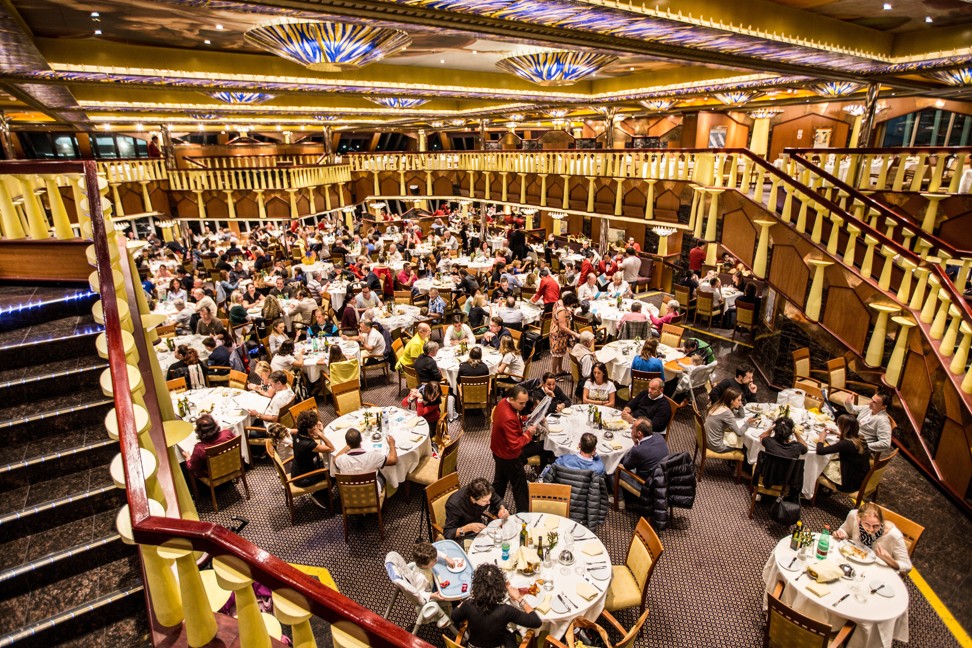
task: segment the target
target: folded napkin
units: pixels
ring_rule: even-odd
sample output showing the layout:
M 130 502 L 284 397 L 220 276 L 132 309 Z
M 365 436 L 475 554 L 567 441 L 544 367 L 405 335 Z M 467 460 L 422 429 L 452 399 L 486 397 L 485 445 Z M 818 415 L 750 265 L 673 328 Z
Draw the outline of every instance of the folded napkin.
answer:
M 811 582 L 806 588 L 808 591 L 821 598 L 825 596 L 830 593 L 830 589 L 828 585 L 821 583 L 815 583 Z
M 610 447 L 615 450 L 619 450 L 623 447 L 621 443 L 617 441 L 613 441 L 609 442 Z
M 549 516 L 545 516 L 544 521 L 544 525 L 549 531 L 558 530 L 560 523 L 560 519 L 557 517 Z
M 406 423 L 410 427 L 416 427 L 424 421 L 423 417 L 419 416 L 415 416 Z
M 842 577 L 843 573 L 838 564 L 829 560 L 825 560 L 808 566 L 807 569 L 809 576 L 821 584 L 836 581 Z
M 586 581 L 577 582 L 576 591 L 578 595 L 587 600 L 591 600 L 599 594 L 599 591 Z
M 552 595 L 550 594 L 546 594 L 541 602 L 540 602 L 535 606 L 535 610 L 541 614 L 545 614 L 550 611 L 550 607 Z
M 550 425 L 548 428 L 551 433 L 558 433 L 562 432 L 564 428 L 563 427 L 562 425 Z
M 595 542 L 589 542 L 583 546 L 582 551 L 583 553 L 592 556 L 602 555 L 603 549 L 599 543 Z
M 413 435 L 410 440 L 414 443 L 420 442 L 421 441 L 425 438 L 424 435 Z
M 355 423 L 351 421 L 346 420 L 344 421 L 335 421 L 332 425 L 333 430 L 342 430 L 351 427 Z

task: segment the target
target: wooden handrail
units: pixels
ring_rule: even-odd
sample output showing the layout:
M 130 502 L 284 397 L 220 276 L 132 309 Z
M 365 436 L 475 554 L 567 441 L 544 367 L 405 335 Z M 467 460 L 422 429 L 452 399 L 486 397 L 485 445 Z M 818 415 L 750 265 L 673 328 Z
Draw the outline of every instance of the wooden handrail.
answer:
M 810 154 L 808 153 L 825 154 L 903 154 L 907 155 L 913 153 L 917 154 L 926 153 L 930 154 L 941 153 L 957 154 L 972 153 L 972 146 L 957 146 L 953 147 L 942 146 L 940 147 L 904 147 L 866 148 L 827 148 L 823 149 L 815 148 L 785 148 L 783 153 Z

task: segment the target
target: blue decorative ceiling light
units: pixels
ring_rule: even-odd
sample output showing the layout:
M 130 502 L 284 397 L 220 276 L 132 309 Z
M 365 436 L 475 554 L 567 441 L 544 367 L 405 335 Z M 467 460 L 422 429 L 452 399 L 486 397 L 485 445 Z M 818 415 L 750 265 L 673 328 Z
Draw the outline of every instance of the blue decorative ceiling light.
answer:
M 812 84 L 808 87 L 812 92 L 822 97 L 833 98 L 844 97 L 854 93 L 862 88 L 863 84 L 844 81 L 827 81 Z
M 274 95 L 265 93 L 255 92 L 217 91 L 209 94 L 214 98 L 225 103 L 234 104 L 246 104 L 251 105 L 260 104 L 268 101 L 274 99 Z
M 729 106 L 742 105 L 747 103 L 757 97 L 761 93 L 746 91 L 729 91 L 731 92 L 715 93 L 713 96 L 722 103 Z
M 389 108 L 398 109 L 407 109 L 414 108 L 427 103 L 426 99 L 391 97 L 367 97 L 367 99 L 375 103 Z
M 651 99 L 638 102 L 648 110 L 660 112 L 669 110 L 675 106 L 677 102 L 672 99 Z
M 972 67 L 965 67 L 963 68 L 957 68 L 949 70 L 940 70 L 927 73 L 927 76 L 952 86 L 972 86 Z
M 187 114 L 191 118 L 197 120 L 214 120 L 219 116 L 215 113 L 209 113 L 191 112 Z
M 556 50 L 514 55 L 500 60 L 496 64 L 500 69 L 542 86 L 561 86 L 573 84 L 595 73 L 604 67 L 616 61 L 618 57 L 610 54 L 562 50 Z
M 315 120 L 320 121 L 328 122 L 337 120 L 339 118 L 334 115 L 320 115 L 318 114 L 313 116 Z
M 269 52 L 318 72 L 337 72 L 359 68 L 400 52 L 411 44 L 411 38 L 403 31 L 360 24 L 293 20 L 285 19 L 248 30 L 244 36 L 247 41 Z

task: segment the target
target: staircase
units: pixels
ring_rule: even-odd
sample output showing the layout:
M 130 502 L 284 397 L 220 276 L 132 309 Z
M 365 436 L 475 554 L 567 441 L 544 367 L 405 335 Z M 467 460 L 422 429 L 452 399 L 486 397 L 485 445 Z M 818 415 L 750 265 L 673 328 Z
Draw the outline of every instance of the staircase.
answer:
M 102 393 L 97 380 L 107 365 L 95 352 L 95 339 L 102 328 L 91 319 L 90 308 L 96 297 L 85 286 L 65 288 L 0 286 L 0 646 L 149 646 L 140 564 L 134 548 L 123 544 L 115 528 L 115 514 L 125 502 L 125 492 L 114 487 L 108 467 L 117 450 L 117 442 L 108 438 L 103 421 L 113 404 Z

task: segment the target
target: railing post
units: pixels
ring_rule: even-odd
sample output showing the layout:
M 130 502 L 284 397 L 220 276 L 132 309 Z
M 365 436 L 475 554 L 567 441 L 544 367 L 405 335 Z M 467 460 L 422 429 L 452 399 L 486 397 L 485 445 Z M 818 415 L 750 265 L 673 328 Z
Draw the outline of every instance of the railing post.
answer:
M 29 176 L 21 175 L 17 176 L 13 176 L 20 184 L 24 209 L 27 215 L 27 221 L 30 238 L 38 240 L 49 238 L 49 226 L 46 217 L 33 189 L 33 183 Z
M 293 642 L 293 648 L 317 648 L 317 644 L 312 631 L 309 620 L 312 616 L 306 598 L 293 590 L 285 588 L 273 591 L 272 595 L 274 614 L 280 622 L 291 626 Z
M 587 210 L 589 213 L 594 211 L 595 187 L 594 188 L 595 181 L 595 177 L 591 176 L 587 176 L 588 183 L 587 200 Z
M 874 254 L 874 249 L 878 242 L 878 240 L 874 238 L 869 234 L 865 234 L 864 241 L 866 248 L 861 267 L 860 274 L 867 279 L 872 278 L 872 270 Z
M 921 229 L 926 232 L 932 234 L 934 231 L 936 224 L 939 202 L 949 196 L 946 194 L 928 193 L 919 194 L 928 200 L 924 217 L 922 222 Z
M 880 251 L 881 255 L 885 258 L 878 284 L 879 288 L 885 291 L 889 291 L 894 266 L 893 259 L 896 254 L 895 250 L 882 245 Z
M 791 188 L 784 187 L 785 196 L 781 216 L 782 223 L 790 223 L 792 219 L 792 209 L 794 190 Z
M 908 303 L 910 292 L 911 280 L 913 271 L 917 268 L 916 264 L 908 259 L 902 259 L 901 264 L 904 273 L 897 294 L 898 301 L 903 304 Z
M 853 268 L 856 254 L 856 244 L 857 238 L 862 230 L 853 223 L 849 223 L 847 227 L 848 238 L 843 259 L 845 264 Z
M 811 240 L 817 244 L 821 244 L 823 232 L 823 224 L 827 219 L 829 217 L 830 211 L 824 208 L 818 203 L 814 208 L 815 212 L 813 229 L 811 235 Z
M 758 236 L 757 248 L 753 265 L 753 273 L 756 277 L 761 279 L 765 278 L 767 267 L 769 244 L 769 229 L 776 224 L 776 221 L 770 220 L 754 220 L 755 224 L 760 228 Z
M 271 640 L 252 586 L 254 582 L 248 564 L 234 556 L 225 555 L 214 558 L 212 564 L 219 586 L 227 590 L 232 590 L 235 594 L 239 636 L 241 648 L 271 648 Z
M 965 290 L 972 266 L 972 258 L 963 258 L 955 281 L 955 286 L 958 292 L 963 293 Z
M 898 386 L 906 357 L 910 329 L 917 324 L 909 318 L 902 316 L 897 316 L 892 318 L 893 322 L 899 325 L 899 329 L 894 346 L 885 375 L 886 382 L 895 388 Z
M 944 334 L 948 314 L 951 303 L 951 297 L 947 290 L 941 288 L 938 293 L 939 301 L 938 309 L 931 326 L 929 334 L 934 339 L 942 339 Z
M 838 252 L 839 239 L 840 229 L 844 222 L 844 219 L 840 216 L 836 214 L 831 214 L 830 219 L 832 224 L 827 246 L 828 251 L 832 256 L 837 256 Z
M 157 549 L 161 559 L 175 561 L 179 579 L 179 584 L 185 617 L 185 626 L 188 646 L 199 648 L 213 640 L 218 630 L 214 614 L 211 610 L 205 588 L 195 561 L 195 554 L 190 541 L 180 538 L 175 538 L 166 542 Z
M 56 178 L 51 176 L 46 176 L 44 179 L 56 238 L 64 240 L 75 238 L 57 183 Z
M 869 366 L 876 367 L 882 365 L 887 334 L 887 322 L 889 314 L 894 312 L 898 312 L 900 308 L 894 305 L 875 303 L 871 303 L 867 306 L 877 312 L 877 316 L 871 338 L 866 351 L 865 357 L 865 361 Z
M 962 339 L 949 366 L 950 373 L 957 375 L 961 373 L 965 370 L 970 348 L 972 345 L 972 326 L 963 320 L 960 325 L 959 330 L 962 335 Z
M 26 238 L 26 233 L 23 227 L 7 185 L 2 176 L 0 176 L 0 231 L 5 239 L 9 240 L 22 239 Z
M 937 304 L 937 300 L 940 282 L 935 275 L 930 274 L 928 280 L 928 294 L 923 307 L 920 313 L 920 320 L 926 324 L 931 324 L 934 319 Z
M 826 267 L 833 265 L 833 262 L 820 259 L 811 259 L 807 262 L 814 267 L 814 273 L 805 310 L 807 319 L 814 322 L 819 321 L 820 312 L 821 310 Z
M 940 352 L 943 356 L 948 357 L 952 356 L 955 351 L 957 338 L 960 325 L 962 322 L 962 312 L 953 305 L 948 308 L 949 323 L 939 347 Z
M 913 271 L 917 277 L 917 283 L 908 305 L 912 311 L 921 309 L 923 302 L 930 272 L 930 269 L 926 267 L 918 267 Z
M 159 555 L 159 547 L 150 545 L 139 545 L 134 540 L 131 523 L 131 513 L 127 503 L 120 510 L 116 518 L 116 527 L 123 542 L 130 545 L 137 545 L 143 563 L 149 600 L 156 618 L 163 627 L 175 627 L 184 621 L 183 601 L 173 567 L 173 561 Z M 149 514 L 153 516 L 165 517 L 165 510 L 161 503 L 153 499 L 148 499 Z
M 710 266 L 715 266 L 717 259 L 717 230 L 719 202 L 719 198 L 724 189 L 720 188 L 710 188 L 708 191 L 710 194 L 709 214 L 706 226 L 705 238 L 710 244 L 706 246 L 706 256 L 705 263 Z

